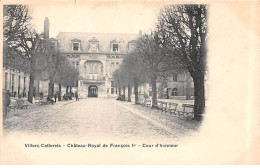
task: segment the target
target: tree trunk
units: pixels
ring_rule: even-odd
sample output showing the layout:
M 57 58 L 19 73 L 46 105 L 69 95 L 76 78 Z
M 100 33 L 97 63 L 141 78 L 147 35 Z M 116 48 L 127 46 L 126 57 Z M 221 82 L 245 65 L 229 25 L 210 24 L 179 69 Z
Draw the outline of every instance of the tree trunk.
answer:
M 151 77 L 153 78 L 151 80 L 152 86 L 152 107 L 156 107 L 157 103 L 157 93 L 156 88 L 157 90 L 156 81 L 156 76 L 155 75 Z
M 201 77 L 196 79 L 194 79 L 194 91 L 195 101 L 194 106 L 195 104 L 194 111 L 194 117 L 196 120 L 200 120 L 200 115 L 198 114 L 203 114 L 205 111 L 205 98 L 204 81 L 204 75 L 201 75 Z
M 61 101 L 61 84 L 59 82 L 59 90 L 58 101 Z
M 121 99 L 121 87 L 119 87 L 119 96 Z
M 29 90 L 28 96 L 28 100 L 31 104 L 33 100 L 33 96 L 34 92 L 33 94 L 34 90 L 34 83 L 35 75 L 33 71 L 30 75 Z
M 50 81 L 48 91 L 48 97 L 51 97 L 49 98 L 53 97 L 52 89 L 53 83 L 52 79 L 50 79 Z
M 72 87 L 70 85 L 70 94 L 72 91 Z
M 66 96 L 68 93 L 69 85 L 68 87 L 67 85 L 66 90 Z
M 190 88 L 189 90 L 190 86 L 190 82 L 186 82 L 186 100 L 190 100 L 191 99 L 190 92 Z
M 137 84 L 136 80 L 134 80 L 134 88 L 135 100 L 135 104 L 139 104 L 138 99 L 139 99 L 138 96 L 138 82 Z
M 123 101 L 127 100 L 126 99 L 126 95 L 125 93 L 126 91 L 125 86 L 123 86 Z
M 128 100 L 126 101 L 131 102 L 131 87 L 132 86 L 128 85 Z

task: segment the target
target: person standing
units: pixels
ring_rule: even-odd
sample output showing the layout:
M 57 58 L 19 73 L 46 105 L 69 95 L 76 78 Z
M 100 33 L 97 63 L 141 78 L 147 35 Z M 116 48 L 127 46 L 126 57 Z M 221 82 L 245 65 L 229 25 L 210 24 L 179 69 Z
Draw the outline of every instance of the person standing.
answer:
M 8 107 L 10 103 L 10 100 L 9 93 L 4 91 L 2 92 L 2 96 L 3 110 L 2 108 L 3 115 L 3 119 L 5 119 L 7 115 L 7 113 Z
M 57 95 L 57 93 L 54 94 L 55 103 L 56 103 Z
M 79 101 L 78 94 L 78 92 L 75 92 L 76 101 Z

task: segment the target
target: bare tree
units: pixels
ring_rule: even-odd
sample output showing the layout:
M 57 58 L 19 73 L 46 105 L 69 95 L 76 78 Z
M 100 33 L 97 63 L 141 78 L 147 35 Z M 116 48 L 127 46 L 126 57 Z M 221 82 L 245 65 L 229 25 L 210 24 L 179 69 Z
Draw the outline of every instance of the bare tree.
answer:
M 144 72 L 142 57 L 140 57 L 136 51 L 136 50 L 131 51 L 126 57 L 124 57 L 122 65 L 121 64 L 120 68 L 123 69 L 124 75 L 127 79 L 128 92 L 130 92 L 132 86 L 134 86 L 135 104 L 138 104 L 139 100 L 138 95 L 138 86 L 142 83 L 146 82 L 147 81 L 147 77 Z M 130 93 L 128 98 L 129 100 L 130 98 Z
M 193 79 L 194 83 L 195 107 L 195 118 L 199 118 L 199 114 L 204 113 L 205 107 L 205 96 L 204 85 L 206 64 L 206 60 L 207 50 L 206 46 L 207 36 L 207 5 L 172 5 L 166 7 L 162 10 L 159 18 L 158 27 L 160 27 L 161 31 L 168 35 L 167 38 L 167 46 L 170 46 L 176 50 L 179 50 L 179 54 L 174 57 L 178 57 L 181 63 L 189 72 Z
M 156 31 L 155 31 L 150 34 L 146 34 L 142 36 L 137 40 L 136 49 L 136 54 L 140 57 L 141 57 L 144 69 L 144 74 L 149 78 L 152 85 L 152 107 L 155 107 L 157 104 L 157 86 L 156 84 L 159 76 L 165 75 L 169 68 L 170 67 L 171 67 L 173 62 L 169 59 L 169 55 L 166 49 L 162 44 L 162 42 L 160 38 L 160 34 Z
M 24 5 L 6 5 L 8 6 L 4 6 L 4 41 L 6 44 L 5 48 L 12 48 L 16 50 L 17 51 L 24 53 L 22 55 L 29 65 L 29 71 L 30 77 L 29 90 L 28 101 L 32 103 L 33 96 L 34 82 L 37 69 L 36 64 L 36 58 L 37 54 L 41 53 L 43 49 L 43 37 L 42 35 L 37 33 L 31 26 L 30 22 L 31 18 L 29 15 L 28 7 Z

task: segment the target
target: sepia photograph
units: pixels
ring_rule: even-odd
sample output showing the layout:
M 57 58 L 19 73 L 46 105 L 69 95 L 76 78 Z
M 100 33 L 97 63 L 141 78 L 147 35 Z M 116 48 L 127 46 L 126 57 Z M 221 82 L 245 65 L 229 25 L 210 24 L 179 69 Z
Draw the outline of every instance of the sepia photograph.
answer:
M 239 14 L 239 10 L 233 10 L 234 6 L 246 11 L 259 8 L 259 3 L 246 5 L 242 2 L 236 5 L 232 3 L 227 5 L 210 3 L 175 3 L 167 1 L 136 1 L 132 2 L 120 1 L 97 1 L 65 0 L 61 1 L 34 2 L 30 1 L 26 3 L 16 2 L 2 4 L 2 101 L 1 164 L 154 164 L 259 164 L 256 151 L 252 149 L 256 146 L 260 147 L 258 133 L 254 135 L 254 130 L 259 127 L 259 114 L 255 115 L 258 121 L 253 121 L 253 108 L 258 108 L 259 104 L 253 104 L 253 95 L 249 94 L 259 80 L 253 77 L 255 73 L 248 75 L 248 79 L 240 83 L 237 75 L 229 75 L 230 71 L 241 75 L 249 73 L 248 68 L 255 72 L 252 60 L 257 53 L 252 50 L 259 40 L 259 33 L 248 24 L 249 28 L 241 26 L 241 20 L 234 19 L 235 14 Z M 239 94 L 234 89 L 241 86 L 252 87 L 248 90 L 244 90 Z M 237 45 L 236 34 L 240 34 L 239 39 L 248 39 Z M 240 64 L 247 62 L 244 69 L 236 69 Z M 248 36 L 247 29 L 255 35 Z M 241 51 L 233 51 L 238 47 Z M 231 83 L 239 83 L 230 87 Z M 237 60 L 232 55 L 237 55 Z M 240 100 L 237 95 L 242 95 Z M 253 15 L 249 15 L 244 21 Z

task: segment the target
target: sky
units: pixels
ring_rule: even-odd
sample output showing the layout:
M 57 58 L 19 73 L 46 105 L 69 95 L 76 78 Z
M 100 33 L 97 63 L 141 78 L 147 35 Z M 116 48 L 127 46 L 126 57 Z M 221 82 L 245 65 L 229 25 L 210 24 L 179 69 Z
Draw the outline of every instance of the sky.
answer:
M 69 3 L 60 3 L 45 5 L 47 4 L 35 5 L 31 5 L 33 21 L 32 21 L 37 31 L 43 32 L 44 22 L 45 17 L 49 17 L 50 29 L 50 37 L 56 37 L 59 32 L 84 32 L 107 33 L 129 33 L 138 34 L 139 30 L 142 30 L 142 32 L 150 32 L 155 26 L 157 20 L 158 14 L 163 5 L 162 3 L 148 3 L 132 2 L 134 3 L 126 2 L 97 2 L 93 1 L 92 3 L 80 3 L 79 0 L 75 3 L 75 0 L 73 0 Z

